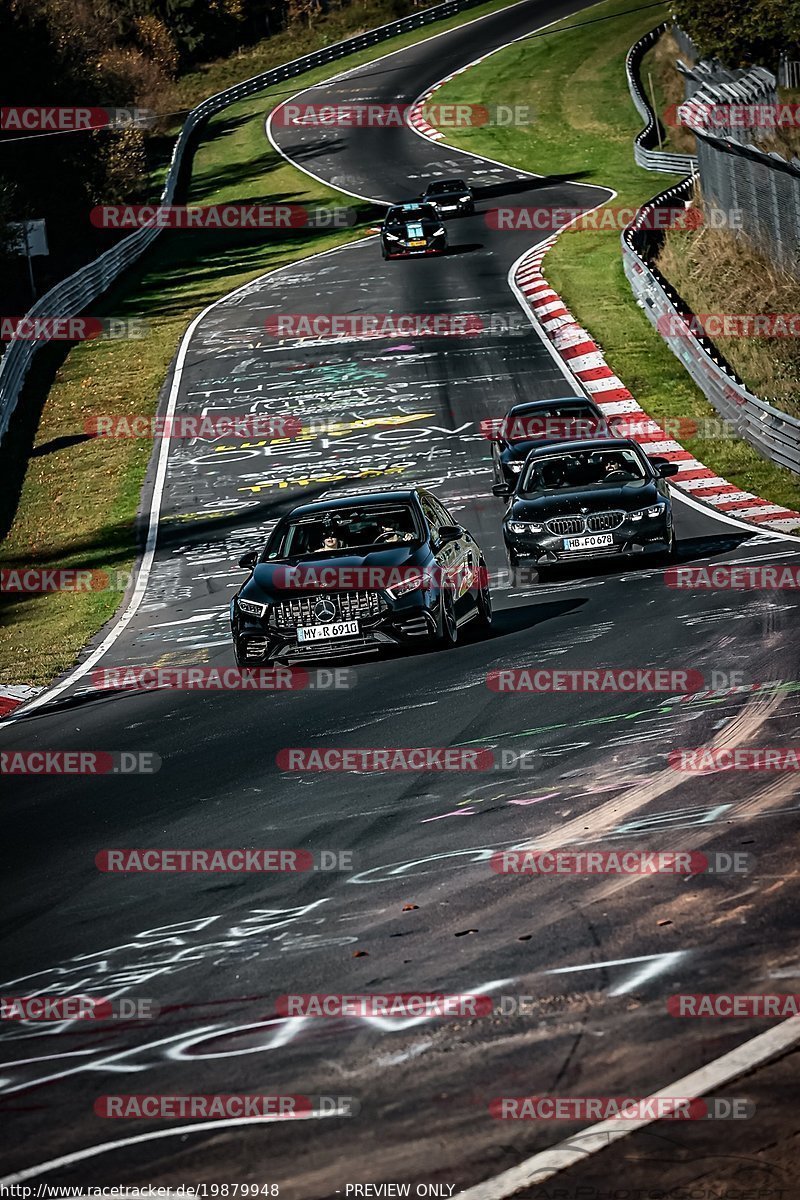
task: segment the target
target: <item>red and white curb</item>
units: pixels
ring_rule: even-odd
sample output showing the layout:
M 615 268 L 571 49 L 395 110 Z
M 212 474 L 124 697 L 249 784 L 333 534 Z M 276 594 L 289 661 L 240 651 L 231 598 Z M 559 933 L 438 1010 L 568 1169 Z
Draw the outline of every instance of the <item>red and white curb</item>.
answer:
M 425 109 L 432 96 L 443 86 L 470 68 L 475 63 L 471 63 L 440 80 L 415 100 L 407 115 L 407 124 L 422 136 L 434 141 L 444 140 L 445 134 L 430 124 L 425 117 Z
M 18 707 L 37 696 L 43 689 L 26 685 L 8 685 L 0 684 L 0 718 L 12 712 Z
M 647 415 L 629 391 L 607 364 L 602 350 L 584 328 L 580 326 L 542 274 L 542 261 L 558 235 L 553 235 L 521 258 L 517 264 L 514 281 L 537 322 L 565 365 L 607 417 L 614 417 L 621 436 L 630 436 L 650 453 L 679 464 L 679 474 L 671 479 L 671 484 L 725 513 L 758 526 L 787 531 L 800 525 L 800 514 L 739 489 L 703 465 Z M 627 430 L 624 419 L 632 417 Z

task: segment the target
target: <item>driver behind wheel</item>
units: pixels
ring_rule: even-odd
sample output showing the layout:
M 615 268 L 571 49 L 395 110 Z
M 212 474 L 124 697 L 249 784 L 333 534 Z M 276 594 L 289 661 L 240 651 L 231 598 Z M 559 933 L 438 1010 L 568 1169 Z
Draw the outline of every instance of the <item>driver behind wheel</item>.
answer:
M 382 520 L 380 527 L 380 532 L 376 540 L 377 543 L 387 543 L 408 542 L 414 539 L 411 533 L 401 531 L 395 524 L 387 520 Z

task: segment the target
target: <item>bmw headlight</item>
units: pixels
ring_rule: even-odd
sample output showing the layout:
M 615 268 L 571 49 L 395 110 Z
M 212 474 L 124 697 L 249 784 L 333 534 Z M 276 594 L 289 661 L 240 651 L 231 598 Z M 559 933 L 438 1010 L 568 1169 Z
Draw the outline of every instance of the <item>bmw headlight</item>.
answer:
M 471 200 L 469 195 L 464 195 L 459 198 L 459 202 L 462 203 L 467 203 Z
M 656 518 L 664 513 L 667 506 L 663 503 L 658 504 L 644 509 L 631 512 L 627 515 L 629 520 L 638 521 L 645 517 L 652 518 Z
M 420 572 L 422 573 L 410 575 L 398 583 L 386 588 L 386 593 L 394 599 L 398 599 L 402 596 L 419 589 L 426 590 L 430 587 L 432 580 L 429 572 Z
M 442 225 L 433 232 L 433 236 L 441 236 L 445 234 L 445 229 Z
M 510 462 L 507 464 L 509 469 L 513 474 L 518 474 L 522 471 L 524 464 L 523 462 Z
M 542 533 L 543 525 L 531 522 L 510 521 L 507 526 L 510 531 L 516 534 L 533 533 Z
M 263 617 L 267 609 L 267 604 L 260 603 L 240 598 L 236 600 L 240 612 L 246 615 L 259 617 Z
M 384 231 L 384 234 L 387 240 L 394 241 L 400 241 L 400 237 L 387 231 Z

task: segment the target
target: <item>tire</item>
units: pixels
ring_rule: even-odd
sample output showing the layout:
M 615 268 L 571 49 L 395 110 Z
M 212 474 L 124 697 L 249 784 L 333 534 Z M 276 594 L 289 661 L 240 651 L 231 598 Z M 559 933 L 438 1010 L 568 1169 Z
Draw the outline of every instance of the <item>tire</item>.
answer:
M 240 670 L 246 669 L 247 664 L 243 657 L 241 656 L 237 645 L 234 643 L 234 653 L 236 665 Z
M 509 572 L 509 587 L 518 587 L 522 585 L 522 570 L 519 557 L 511 550 L 507 548 L 507 557 Z
M 670 540 L 667 549 L 657 556 L 657 562 L 661 564 L 666 565 L 674 561 L 676 556 L 677 544 L 673 524 L 670 528 Z
M 451 649 L 456 646 L 458 639 L 458 630 L 456 622 L 454 603 L 452 592 L 448 590 L 444 590 L 441 595 L 440 606 L 440 628 L 436 640 L 437 649 L 444 650 Z
M 537 563 L 536 567 L 539 583 L 545 583 L 551 581 L 554 576 L 554 568 L 552 564 L 542 563 Z
M 478 616 L 475 622 L 475 626 L 480 636 L 486 637 L 490 636 L 492 629 L 492 600 L 488 580 L 478 589 L 477 608 Z M 486 574 L 485 563 L 480 563 L 480 570 Z

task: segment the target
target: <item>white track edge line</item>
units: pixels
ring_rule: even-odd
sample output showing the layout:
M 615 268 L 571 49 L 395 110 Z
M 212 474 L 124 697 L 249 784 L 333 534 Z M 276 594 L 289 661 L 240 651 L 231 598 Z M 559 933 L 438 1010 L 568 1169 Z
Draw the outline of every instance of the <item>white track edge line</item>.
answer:
M 609 1119 L 588 1127 L 580 1133 L 530 1157 L 517 1166 L 509 1169 L 490 1179 L 457 1194 L 457 1200 L 503 1200 L 516 1194 L 523 1188 L 544 1182 L 625 1137 L 658 1121 L 657 1117 L 642 1117 L 628 1121 Z M 795 1015 L 716 1059 L 647 1097 L 647 1099 L 696 1098 L 718 1088 L 744 1074 L 800 1041 L 800 1015 Z

